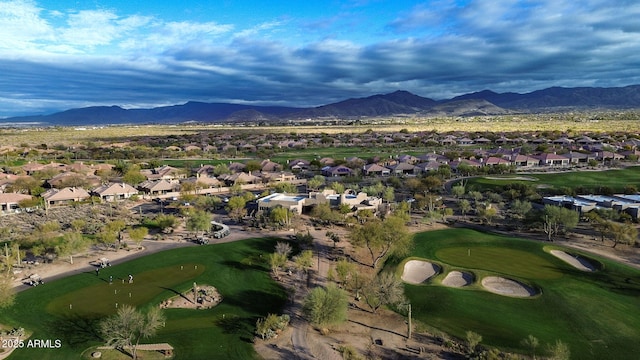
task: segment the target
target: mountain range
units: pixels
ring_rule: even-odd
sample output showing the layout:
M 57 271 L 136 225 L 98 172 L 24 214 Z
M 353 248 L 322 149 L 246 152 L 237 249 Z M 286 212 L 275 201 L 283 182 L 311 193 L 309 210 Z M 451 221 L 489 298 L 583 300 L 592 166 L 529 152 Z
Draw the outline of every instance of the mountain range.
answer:
M 640 84 L 631 86 L 606 88 L 586 87 L 572 88 L 554 87 L 522 94 L 513 92 L 499 93 L 488 90 L 466 94 L 449 99 L 438 101 L 416 95 L 406 91 L 396 91 L 392 93 L 375 95 L 363 98 L 355 98 L 316 107 L 306 108 L 244 105 L 240 104 L 191 102 L 180 105 L 158 107 L 149 109 L 124 109 L 118 106 L 97 106 L 72 109 L 48 115 L 26 116 L 0 119 L 0 124 L 28 124 L 70 126 L 121 124 L 161 124 L 193 122 L 202 123 L 247 122 L 271 122 L 312 119 L 355 119 L 369 117 L 398 116 L 471 116 L 595 109 L 640 109 Z

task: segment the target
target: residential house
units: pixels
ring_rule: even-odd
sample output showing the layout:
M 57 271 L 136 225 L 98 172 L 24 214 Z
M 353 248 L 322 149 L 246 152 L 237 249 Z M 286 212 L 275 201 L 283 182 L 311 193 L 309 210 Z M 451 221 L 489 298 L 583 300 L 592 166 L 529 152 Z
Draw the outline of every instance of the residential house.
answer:
M 371 176 L 386 176 L 390 175 L 390 169 L 387 168 L 376 163 L 371 163 L 373 164 L 368 164 L 364 166 L 363 167 L 363 171 L 364 175 Z
M 64 164 L 52 162 L 45 164 L 35 163 L 29 162 L 20 168 L 28 175 L 32 175 L 37 172 L 42 171 L 49 170 L 53 169 L 54 171 L 61 172 L 65 170 L 66 165 Z
M 288 161 L 288 165 L 291 170 L 293 171 L 297 171 L 308 170 L 310 166 L 310 162 L 308 160 L 302 159 L 296 159 Z
M 223 181 L 226 185 L 230 186 L 236 184 L 236 183 L 241 184 L 254 184 L 259 183 L 263 180 L 261 178 L 252 174 L 251 172 L 247 173 L 243 172 L 231 174 L 224 174 L 218 177 L 219 180 Z
M 216 188 L 223 186 L 222 182 L 216 178 L 205 173 L 204 174 L 200 173 L 196 173 L 196 176 L 185 179 L 180 182 L 182 183 L 193 183 L 196 189 L 203 189 L 207 188 L 211 189 Z
M 595 201 L 591 201 L 570 196 L 552 196 L 548 197 L 543 197 L 543 204 L 565 207 L 579 212 L 584 213 L 588 212 L 596 208 L 597 204 Z
M 595 156 L 596 160 L 601 161 L 618 161 L 624 159 L 624 155 L 616 153 L 609 151 L 600 151 L 595 153 Z
M 101 185 L 102 179 L 95 175 L 85 175 L 78 173 L 68 171 L 66 172 L 60 173 L 47 180 L 46 183 L 49 187 L 55 188 L 72 187 L 83 187 L 92 188 Z
M 85 165 L 81 160 L 80 162 L 76 162 L 68 165 L 66 165 L 65 170 L 73 172 L 87 176 L 95 175 L 95 174 L 98 169 L 96 166 L 92 165 Z
M 144 193 L 150 195 L 160 195 L 176 191 L 178 187 L 178 183 L 173 183 L 163 179 L 159 180 L 151 181 L 152 180 L 145 181 L 138 185 L 138 189 Z
M 326 166 L 321 169 L 322 175 L 329 177 L 349 176 L 352 174 L 353 170 L 343 165 L 339 165 L 337 166 Z
M 494 141 L 496 145 L 503 146 L 501 145 L 505 145 L 511 143 L 512 140 L 504 136 L 500 136 L 499 138 Z
M 276 172 L 264 172 L 260 173 L 260 177 L 261 177 L 263 182 L 292 182 L 296 180 L 296 175 L 290 172 L 280 171 Z
M 85 189 L 77 187 L 67 187 L 62 189 L 50 189 L 41 195 L 44 200 L 46 205 L 51 206 L 83 201 L 89 199 L 90 195 Z
M 158 168 L 141 170 L 141 174 L 146 177 L 148 181 L 165 180 L 171 182 L 177 183 L 181 179 L 183 179 L 187 177 L 185 172 L 183 170 L 167 165 Z
M 283 166 L 279 164 L 268 159 L 265 159 L 260 163 L 262 172 L 274 172 L 281 171 L 283 170 Z
M 230 162 L 228 166 L 227 166 L 230 171 L 233 172 L 241 172 L 245 170 L 246 169 L 246 165 L 244 163 L 236 162 Z
M 333 158 L 325 157 L 318 160 L 318 161 L 321 165 L 326 166 L 333 166 L 335 162 L 335 161 Z
M 534 167 L 539 165 L 540 163 L 540 159 L 535 157 L 526 155 L 517 154 L 511 157 L 511 163 L 517 167 Z
M 397 175 L 411 175 L 416 173 L 416 168 L 413 164 L 405 163 L 401 162 L 394 165 L 392 165 L 388 166 L 388 167 L 392 174 Z
M 0 213 L 6 213 L 19 212 L 20 206 L 19 208 L 19 203 L 24 200 L 29 200 L 33 197 L 30 195 L 15 193 L 0 193 Z
M 443 165 L 444 164 L 436 161 L 428 161 L 426 162 L 420 163 L 416 165 L 416 172 L 421 172 L 426 173 L 432 171 L 437 171 L 441 165 Z
M 503 165 L 507 166 L 511 165 L 511 161 L 501 157 L 490 157 L 485 160 L 480 161 L 482 162 L 487 166 L 492 166 Z
M 398 155 L 397 161 L 403 163 L 414 164 L 418 163 L 420 160 L 419 158 L 412 155 L 400 155 L 399 157 Z
M 594 157 L 590 154 L 583 153 L 575 151 L 570 151 L 569 153 L 565 155 L 565 156 L 569 158 L 569 162 L 574 165 L 587 164 L 590 159 L 594 159 Z
M 434 152 L 435 153 L 428 153 L 424 155 L 418 156 L 419 160 L 423 162 L 427 162 L 434 161 L 438 162 L 442 164 L 447 164 L 450 160 L 445 156 L 441 154 L 438 154 Z
M 565 147 L 572 145 L 574 142 L 574 141 L 566 137 L 562 137 L 552 141 L 552 144 L 557 145 L 559 145 Z
M 137 189 L 130 185 L 125 183 L 113 183 L 100 186 L 90 192 L 101 198 L 101 200 L 108 202 L 113 202 L 128 199 L 135 195 L 139 192 Z
M 486 145 L 491 143 L 491 140 L 484 137 L 480 137 L 473 140 L 474 143 L 480 145 Z
M 464 164 L 464 166 L 468 166 L 476 168 L 479 168 L 483 166 L 483 164 L 479 162 L 474 160 L 466 159 L 459 158 L 458 160 L 450 162 L 449 165 L 451 169 L 457 171 L 459 166 Z
M 560 166 L 561 167 L 568 166 L 570 159 L 567 157 L 553 153 L 544 153 L 539 155 L 535 155 L 539 160 L 540 165 L 545 166 L 552 166 L 556 167 Z
M 455 136 L 451 135 L 447 135 L 439 141 L 441 145 L 448 146 L 452 146 L 457 144 L 457 140 Z
M 466 146 L 474 144 L 474 141 L 471 139 L 467 137 L 463 137 L 458 139 L 457 140 L 457 144 L 462 146 Z

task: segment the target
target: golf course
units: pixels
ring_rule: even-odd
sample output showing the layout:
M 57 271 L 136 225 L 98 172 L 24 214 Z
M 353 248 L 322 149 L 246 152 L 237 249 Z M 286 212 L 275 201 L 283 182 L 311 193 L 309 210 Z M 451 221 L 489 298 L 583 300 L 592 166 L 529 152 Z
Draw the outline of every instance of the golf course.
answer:
M 189 291 L 195 283 L 214 286 L 223 298 L 218 305 L 208 309 L 189 309 L 173 308 L 163 309 L 167 323 L 151 339 L 144 339 L 141 343 L 167 343 L 174 347 L 174 359 L 244 359 L 259 358 L 252 345 L 256 320 L 270 313 L 279 313 L 288 297 L 285 290 L 270 278 L 266 255 L 272 253 L 277 239 L 261 238 L 222 244 L 183 248 L 161 252 L 100 270 L 99 274 L 90 271 L 35 287 L 17 294 L 16 305 L 0 312 L 0 323 L 12 327 L 22 327 L 31 335 L 30 339 L 60 340 L 63 346 L 55 348 L 18 348 L 11 355 L 11 359 L 63 359 L 82 358 L 89 358 L 86 351 L 104 344 L 98 333 L 98 323 L 102 318 L 116 313 L 118 307 L 127 304 L 142 309 L 159 304 L 166 300 Z
M 416 234 L 412 256 L 394 265 L 397 273 L 407 277 L 406 264 L 418 270 L 417 262 L 432 264 L 426 268 L 438 270 L 421 277 L 410 273 L 412 279 L 426 279 L 418 284 L 405 281 L 405 292 L 412 305 L 414 318 L 430 327 L 464 340 L 466 331 L 472 331 L 482 336 L 482 344 L 531 355 L 533 350 L 522 345 L 522 340 L 532 335 L 539 339 L 538 355 L 544 354 L 546 345 L 560 340 L 569 346 L 573 359 L 601 359 L 605 358 L 626 359 L 636 358 L 640 350 L 640 311 L 640 271 L 606 259 L 549 243 L 493 235 L 466 229 L 447 229 Z M 528 291 L 523 294 L 510 296 L 510 292 L 494 291 L 496 286 L 521 285 Z M 581 260 L 573 265 L 568 262 L 575 259 Z M 451 281 L 452 277 L 465 281 Z

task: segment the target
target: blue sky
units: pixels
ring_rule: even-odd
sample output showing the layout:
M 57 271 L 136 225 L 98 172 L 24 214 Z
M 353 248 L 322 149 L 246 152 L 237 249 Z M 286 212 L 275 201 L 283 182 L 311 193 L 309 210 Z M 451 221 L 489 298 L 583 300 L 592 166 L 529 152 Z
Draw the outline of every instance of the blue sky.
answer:
M 350 98 L 403 90 L 436 99 L 482 90 L 527 92 L 552 86 L 622 86 L 640 83 L 640 2 L 633 0 L 487 0 L 385 1 L 381 0 L 323 1 L 280 0 L 262 1 L 200 1 L 96 0 L 90 1 L 0 0 L 0 117 L 49 113 L 70 108 L 98 105 L 118 105 L 129 108 L 178 104 L 191 101 L 248 103 L 263 105 L 314 106 Z

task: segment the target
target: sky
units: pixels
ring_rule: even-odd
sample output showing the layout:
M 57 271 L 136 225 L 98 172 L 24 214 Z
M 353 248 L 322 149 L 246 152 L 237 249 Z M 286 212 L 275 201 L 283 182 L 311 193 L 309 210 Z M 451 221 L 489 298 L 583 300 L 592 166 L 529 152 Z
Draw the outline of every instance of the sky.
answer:
M 117 105 L 126 108 L 148 108 L 196 101 L 308 107 L 401 90 L 438 100 L 485 89 L 523 93 L 554 86 L 574 87 L 585 86 L 612 87 L 640 84 L 640 2 L 636 0 L 451 0 L 420 1 L 348 0 L 193 1 L 105 0 L 62 1 L 50 0 L 0 0 L 0 117 L 42 114 L 73 108 L 100 105 Z

